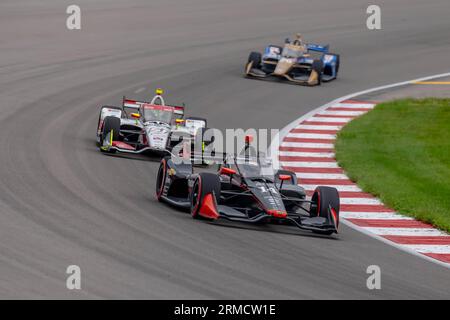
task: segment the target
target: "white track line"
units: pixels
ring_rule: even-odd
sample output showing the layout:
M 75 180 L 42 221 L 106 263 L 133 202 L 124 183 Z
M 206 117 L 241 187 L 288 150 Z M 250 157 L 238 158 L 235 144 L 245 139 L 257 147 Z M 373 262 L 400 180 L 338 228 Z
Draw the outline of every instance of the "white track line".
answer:
M 334 158 L 335 156 L 335 154 L 334 153 L 314 152 L 298 152 L 284 151 L 280 151 L 279 154 L 281 156 L 287 156 L 306 157 L 326 158 Z
M 298 138 L 315 139 L 334 140 L 336 139 L 336 135 L 334 134 L 324 134 L 306 133 L 290 133 L 285 137 Z
M 353 108 L 357 109 L 361 108 L 372 109 L 375 107 L 375 104 L 367 103 L 339 103 L 334 106 L 334 107 L 347 108 Z
M 340 201 L 341 205 L 344 204 L 348 204 L 367 205 L 380 205 L 384 204 L 378 199 L 376 198 L 341 198 Z
M 340 217 L 347 219 L 369 219 L 390 220 L 413 220 L 413 218 L 403 216 L 398 214 L 394 214 L 390 212 L 352 212 L 342 211 L 339 213 Z
M 318 112 L 318 114 L 325 115 L 329 115 L 350 116 L 359 116 L 367 112 L 365 111 L 341 111 L 329 110 L 326 110 Z
M 352 120 L 354 118 L 334 118 L 330 117 L 325 118 L 319 117 L 311 117 L 313 118 L 309 118 L 308 121 L 321 122 L 325 123 L 330 122 L 342 123 L 345 124 Z
M 285 161 L 281 161 L 282 165 L 288 167 L 308 168 L 339 168 L 338 164 L 335 162 L 309 162 Z
M 437 229 L 431 228 L 387 228 L 367 227 L 360 227 L 360 228 L 370 232 L 377 235 L 388 235 L 411 236 L 442 236 L 446 234 L 441 231 Z
M 404 246 L 412 250 L 422 253 L 429 253 L 446 254 L 450 254 L 450 245 L 412 245 L 406 244 Z
M 321 122 L 325 123 L 330 122 L 338 122 L 343 124 L 343 125 L 353 120 L 353 118 L 337 118 L 329 117 L 325 118 L 315 117 L 311 117 L 313 118 L 309 118 L 308 121 Z
M 296 173 L 297 177 L 300 179 L 339 179 L 348 180 L 348 177 L 344 174 L 324 173 Z
M 351 185 L 333 185 L 338 191 L 343 192 L 362 192 L 362 191 L 359 187 Z M 320 185 L 303 184 L 300 185 L 306 190 L 309 191 L 313 191 Z
M 283 142 L 282 144 L 281 142 L 281 147 L 287 147 L 306 148 L 326 149 L 334 149 L 334 145 L 332 144 L 312 143 L 292 142 Z
M 343 127 L 342 125 L 338 126 L 334 125 L 312 125 L 302 124 L 298 126 L 297 125 L 296 129 L 300 129 L 315 130 L 339 130 Z

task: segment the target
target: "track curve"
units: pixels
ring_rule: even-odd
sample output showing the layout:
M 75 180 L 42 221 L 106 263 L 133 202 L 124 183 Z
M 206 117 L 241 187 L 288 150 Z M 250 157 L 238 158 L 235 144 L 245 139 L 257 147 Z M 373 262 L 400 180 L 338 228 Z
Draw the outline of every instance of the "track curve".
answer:
M 345 227 L 340 235 L 331 239 L 284 228 L 202 223 L 157 202 L 153 194 L 157 163 L 102 155 L 96 150 L 94 137 L 99 104 L 119 103 L 123 94 L 140 98 L 148 97 L 156 86 L 165 88 L 169 102 L 186 101 L 189 114 L 206 116 L 213 127 L 225 128 L 281 128 L 298 116 L 336 97 L 375 86 L 441 72 L 450 48 L 448 12 L 450 5 L 447 0 L 398 0 L 383 4 L 383 31 L 371 32 L 365 29 L 365 5 L 358 0 L 328 1 L 220 1 L 201 0 L 177 1 L 80 1 L 83 20 L 82 30 L 69 32 L 64 28 L 66 1 L 47 0 L 39 3 L 23 0 L 7 0 L 0 4 L 0 32 L 2 55 L 0 59 L 0 176 L 0 298 L 43 298 L 263 298 L 267 299 L 314 298 L 449 298 L 450 273 L 445 269 L 402 252 Z M 343 59 L 340 80 L 318 88 L 308 88 L 242 79 L 242 66 L 249 51 L 262 47 L 265 43 L 277 41 L 298 30 L 313 41 L 330 43 Z M 82 291 L 72 292 L 65 287 L 67 265 L 78 264 L 82 271 Z M 380 265 L 382 272 L 382 291 L 369 291 L 366 287 L 366 267 L 373 264 Z

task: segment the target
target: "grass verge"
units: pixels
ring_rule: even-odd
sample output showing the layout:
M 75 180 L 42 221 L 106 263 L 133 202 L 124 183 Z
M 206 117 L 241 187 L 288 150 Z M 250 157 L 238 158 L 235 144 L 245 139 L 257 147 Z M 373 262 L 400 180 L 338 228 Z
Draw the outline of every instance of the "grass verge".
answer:
M 420 100 L 410 99 L 398 100 L 380 104 L 372 111 L 350 122 L 338 135 L 336 143 L 336 155 L 339 165 L 344 168 L 348 176 L 364 190 L 380 198 L 385 204 L 398 212 L 432 224 L 441 229 L 450 232 L 450 99 L 435 99 L 429 98 Z

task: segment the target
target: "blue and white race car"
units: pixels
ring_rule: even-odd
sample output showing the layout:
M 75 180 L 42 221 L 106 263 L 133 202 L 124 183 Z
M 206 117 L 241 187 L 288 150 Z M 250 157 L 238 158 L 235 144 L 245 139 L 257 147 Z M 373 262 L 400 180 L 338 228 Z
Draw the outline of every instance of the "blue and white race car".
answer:
M 336 79 L 339 70 L 340 58 L 338 54 L 329 53 L 329 45 L 304 44 L 301 34 L 297 34 L 296 39 L 292 41 L 286 39 L 284 47 L 272 45 L 267 46 L 263 54 L 256 52 L 252 52 L 249 56 L 248 61 L 245 67 L 245 76 L 250 77 L 262 79 L 270 77 L 274 77 L 287 80 L 297 84 L 313 86 Z

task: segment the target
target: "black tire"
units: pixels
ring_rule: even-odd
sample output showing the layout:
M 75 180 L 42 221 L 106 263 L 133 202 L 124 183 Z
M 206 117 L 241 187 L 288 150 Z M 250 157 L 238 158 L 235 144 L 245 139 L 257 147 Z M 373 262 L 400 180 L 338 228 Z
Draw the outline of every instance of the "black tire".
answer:
M 102 133 L 100 139 L 100 147 L 103 146 L 103 142 L 106 135 L 112 131 L 114 136 L 111 138 L 115 141 L 119 140 L 120 136 L 120 119 L 116 117 L 108 116 L 104 118 L 103 128 Z
M 119 141 L 120 133 L 120 123 L 121 123 L 119 118 L 111 116 L 107 116 L 106 118 L 105 116 L 102 134 L 104 138 L 108 133 L 113 132 L 113 140 L 117 141 L 118 139 Z
M 104 108 L 113 109 L 119 110 L 122 111 L 122 108 L 114 106 L 102 106 L 99 114 L 97 128 L 97 134 L 99 130 L 100 129 L 101 129 L 100 135 L 102 135 L 103 129 L 103 128 L 98 128 L 100 127 L 100 123 L 102 111 Z M 98 145 L 100 145 L 99 143 Z
M 158 201 L 162 201 L 161 197 L 163 193 L 165 183 L 167 175 L 167 162 L 169 158 L 170 157 L 164 157 L 161 161 L 157 176 L 156 183 L 156 196 Z
M 310 215 L 312 217 L 320 216 L 318 217 L 328 218 L 328 209 L 330 205 L 335 211 L 337 216 L 336 224 L 338 225 L 339 221 L 340 200 L 338 192 L 336 188 L 320 186 L 315 189 L 311 202 Z M 315 233 L 325 235 L 331 235 L 335 231 L 312 231 Z
M 331 206 L 336 212 L 339 216 L 340 205 L 340 201 L 339 194 L 336 188 L 331 187 L 319 186 L 315 190 L 311 200 L 312 202 L 311 206 L 310 215 L 312 217 L 320 216 L 321 217 L 328 218 L 328 207 Z
M 318 59 L 314 60 L 312 66 L 312 70 L 317 72 L 318 74 L 318 84 L 316 85 L 321 85 L 322 79 L 323 65 L 323 61 L 321 60 L 316 60 Z
M 340 56 L 339 54 L 335 54 L 336 58 L 336 78 L 337 78 L 340 66 Z
M 287 183 L 294 185 L 297 185 L 298 181 L 297 176 L 294 172 L 286 170 L 278 170 L 275 176 L 275 182 L 279 184 L 282 181 L 277 178 L 281 175 L 287 175 L 291 176 L 291 180 L 289 182 L 285 181 L 284 184 L 288 184 Z
M 218 175 L 213 173 L 201 172 L 195 182 L 190 196 L 191 206 L 191 214 L 194 219 L 200 218 L 198 213 L 202 202 L 204 198 L 208 193 L 212 193 L 216 198 L 220 196 L 221 188 L 220 180 Z
M 248 63 L 253 62 L 253 67 L 259 69 L 261 66 L 262 57 L 261 53 L 257 52 L 251 52 L 248 59 Z

